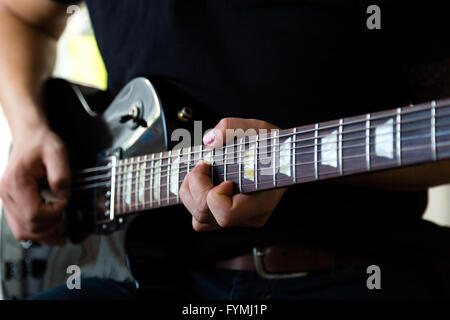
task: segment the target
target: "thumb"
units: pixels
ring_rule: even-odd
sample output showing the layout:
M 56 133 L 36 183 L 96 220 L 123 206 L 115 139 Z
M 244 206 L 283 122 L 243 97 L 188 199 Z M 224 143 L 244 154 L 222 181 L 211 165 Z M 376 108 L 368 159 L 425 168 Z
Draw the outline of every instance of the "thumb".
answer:
M 230 211 L 233 207 L 233 185 L 231 181 L 225 181 L 220 184 L 209 191 L 207 198 L 208 207 L 210 208 L 211 212 L 216 213 L 217 217 L 215 217 L 216 219 L 221 217 L 225 215 L 225 213 Z
M 47 179 L 50 188 L 53 194 L 62 199 L 67 200 L 70 194 L 70 181 L 71 181 L 69 164 L 67 155 L 64 147 L 59 146 L 54 148 L 48 148 L 44 149 L 43 157 L 43 161 L 46 168 Z

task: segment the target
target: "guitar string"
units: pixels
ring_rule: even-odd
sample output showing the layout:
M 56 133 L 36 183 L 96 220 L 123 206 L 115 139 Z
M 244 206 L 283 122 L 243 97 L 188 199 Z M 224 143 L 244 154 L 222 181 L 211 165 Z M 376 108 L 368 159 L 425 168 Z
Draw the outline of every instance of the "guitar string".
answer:
M 163 195 L 167 193 L 167 188 L 164 192 L 162 189 L 163 187 L 167 187 L 167 184 L 161 184 L 158 186 L 159 190 L 154 186 L 151 188 L 146 188 L 143 190 L 148 191 L 152 190 L 153 191 L 158 190 L 158 193 Z M 283 179 L 278 179 L 277 182 L 278 184 L 283 181 L 288 181 L 292 182 L 294 178 L 287 178 Z M 240 185 L 242 188 L 248 186 L 255 186 L 255 184 L 253 183 L 245 183 Z M 273 184 L 273 181 L 261 181 L 259 185 L 264 184 Z M 410 151 L 422 149 L 422 145 L 421 147 L 418 147 L 408 148 L 408 151 Z M 309 175 L 305 176 L 301 176 L 297 177 L 299 179 L 303 179 L 315 176 L 313 175 Z M 361 154 L 357 156 L 347 157 L 349 158 L 365 157 L 365 154 Z M 165 202 L 167 201 L 167 197 L 163 197 L 162 199 L 161 197 L 159 202 Z M 450 143 L 440 143 L 441 146 L 445 145 L 446 146 L 450 146 Z M 171 200 L 178 198 L 180 198 L 176 196 L 172 196 L 168 199 Z M 119 203 L 124 203 L 123 196 L 124 195 L 119 195 L 123 198 L 122 199 Z M 135 195 L 136 190 L 130 193 Z M 157 198 L 152 202 L 158 202 Z M 288 167 L 291 167 L 295 164 L 292 164 Z M 118 203 L 116 202 L 115 202 L 117 206 Z M 257 191 L 259 190 L 255 190 L 253 191 Z M 249 179 L 244 179 L 247 180 Z
M 233 163 L 227 163 L 227 165 L 235 165 L 239 163 L 239 160 L 247 158 L 250 155 L 244 155 L 249 150 L 255 150 L 254 155 L 256 157 L 261 155 L 265 155 L 272 152 L 267 151 L 265 152 L 260 152 L 261 149 L 267 149 L 267 146 L 266 146 L 240 151 L 235 151 L 232 153 L 227 153 L 224 155 L 217 155 L 211 156 L 212 163 L 223 163 L 222 159 L 217 161 L 215 160 L 218 156 L 222 157 L 236 154 L 237 157 L 227 158 L 227 161 L 233 161 Z M 116 173 L 116 178 L 122 178 L 122 179 L 122 181 L 140 179 L 134 175 L 132 173 L 146 171 L 152 170 L 152 167 L 140 168 L 136 165 L 136 169 L 134 169 Z M 99 175 L 92 177 L 86 178 L 86 180 L 75 180 L 72 185 L 88 182 L 92 183 L 94 180 L 108 179 L 112 176 L 109 172 L 105 175 Z M 329 145 L 333 145 L 338 143 L 337 138 L 335 142 L 327 142 L 319 144 L 320 143 L 303 146 L 290 147 L 288 151 L 311 148 L 316 146 Z M 170 167 L 174 164 L 164 163 L 164 164 L 153 166 L 153 170 L 162 173 L 166 173 L 171 171 Z M 420 135 L 409 137 L 405 137 L 401 138 L 401 142 L 418 139 L 431 138 L 431 133 Z M 348 149 L 367 146 L 367 143 L 348 146 L 343 146 L 339 149 L 343 151 Z M 422 129 L 428 129 L 430 126 L 423 126 L 401 131 L 404 133 L 418 131 Z M 202 159 L 191 159 L 191 162 L 180 161 L 176 162 L 181 168 L 181 165 L 188 165 Z M 315 153 L 315 151 L 306 151 L 304 152 L 296 153 L 296 156 L 301 156 Z M 365 139 L 365 137 L 357 137 L 359 138 L 344 139 L 340 142 L 344 143 L 349 141 Z M 369 137 L 379 137 L 383 135 L 395 135 L 394 131 L 377 135 L 375 134 Z M 436 138 L 448 135 L 448 131 L 440 132 L 435 134 Z M 126 167 L 135 167 L 136 163 L 130 162 Z M 278 153 L 282 152 L 279 145 L 275 145 Z M 370 147 L 376 145 L 376 141 L 368 143 Z M 131 173 L 133 177 L 129 178 L 123 178 L 123 177 Z M 289 144 L 297 144 L 297 140 L 293 140 Z M 147 172 L 144 176 L 146 177 L 152 174 Z M 160 161 L 161 160 L 154 160 L 154 164 Z M 163 170 L 160 168 L 165 168 L 168 170 Z M 316 139 L 308 139 L 310 141 Z M 240 156 L 239 153 L 244 154 Z M 442 123 L 438 127 L 443 125 Z
M 156 175 L 160 175 L 160 178 L 166 178 L 171 176 L 175 173 L 171 169 L 165 170 L 156 171 L 137 176 L 135 175 L 130 178 L 126 177 L 133 172 L 145 171 L 147 172 L 153 168 L 148 168 L 144 169 L 116 173 L 117 181 L 115 182 L 123 184 L 131 182 L 133 184 L 137 183 L 148 182 L 155 179 Z M 74 190 L 81 190 L 105 186 L 109 185 L 110 180 L 106 180 L 99 182 L 90 184 L 76 188 Z M 227 163 L 227 166 L 236 165 L 238 166 L 247 164 L 253 160 L 246 160 L 244 157 L 244 161 L 240 164 L 239 162 L 231 163 Z M 178 172 L 179 174 L 191 172 L 187 170 L 187 162 L 184 168 L 180 166 L 178 168 Z M 360 144 L 356 145 L 348 146 L 346 148 L 342 148 L 343 150 L 348 149 L 365 147 L 367 144 Z M 264 160 L 268 160 L 269 162 L 273 160 L 272 156 L 268 156 L 261 159 L 259 156 L 264 153 L 259 153 L 255 155 L 257 155 L 259 161 Z M 419 136 L 411 137 L 409 140 L 432 137 L 430 135 L 423 136 Z M 296 156 L 303 156 L 307 154 L 312 154 L 316 151 L 310 151 L 312 152 L 295 153 Z M 292 157 L 292 154 L 281 154 L 277 157 L 280 158 Z M 192 169 L 199 162 L 194 160 L 188 164 L 192 164 Z M 314 164 L 315 160 L 311 162 L 304 162 L 298 165 L 309 164 Z M 227 174 L 239 174 L 239 171 L 235 172 L 227 172 Z M 296 147 L 288 150 L 290 151 L 298 149 L 301 149 L 301 147 Z M 375 144 L 371 142 L 370 146 L 374 146 Z M 106 178 L 110 178 L 109 174 Z M 406 142 L 406 139 L 402 140 Z M 151 177 L 148 179 L 144 178 Z M 166 174 L 168 172 L 172 173 Z M 214 162 L 217 163 L 218 161 Z
M 154 166 L 154 169 L 169 167 L 169 163 L 163 163 L 162 159 L 157 158 L 153 160 L 137 161 L 130 161 L 116 167 L 116 169 L 124 168 L 132 166 L 136 166 L 136 169 L 128 170 L 126 172 L 134 172 L 143 170 L 137 166 L 140 164 L 147 164 L 153 162 L 154 164 L 161 161 L 161 164 Z M 75 179 L 76 184 L 111 177 L 109 172 L 105 175 L 96 175 L 89 177 Z M 413 128 L 405 129 L 400 130 L 400 134 L 424 129 L 431 129 L 431 125 L 425 125 Z M 368 135 L 369 138 L 378 137 L 385 135 L 390 135 L 396 133 L 396 129 L 391 131 L 379 134 L 374 133 Z M 321 146 L 332 142 L 319 142 L 310 145 L 302 146 L 304 149 L 316 146 Z M 280 145 L 278 140 L 278 144 L 272 144 L 269 146 L 264 145 L 258 147 L 258 150 L 271 148 L 274 146 L 279 149 Z M 296 143 L 315 140 L 320 138 L 312 138 L 292 140 L 290 143 Z M 363 139 L 367 137 L 367 134 L 363 137 L 357 137 L 342 139 L 342 143 L 350 141 Z M 218 156 L 234 155 L 235 152 L 238 153 L 242 151 L 232 151 L 228 153 L 211 155 L 214 159 Z M 183 155 L 179 154 L 178 156 L 171 156 L 171 159 L 175 160 L 189 157 L 185 154 Z M 446 123 L 441 123 L 434 126 L 435 128 L 450 125 L 450 121 Z M 212 149 L 207 149 L 202 151 L 202 153 L 212 153 Z M 255 144 L 256 140 L 248 143 L 243 144 L 241 145 Z M 188 162 L 183 160 L 184 161 L 178 161 L 179 164 L 184 164 Z M 236 161 L 247 156 L 244 155 L 237 158 Z M 341 134 L 336 133 L 335 136 L 341 136 Z M 360 130 L 357 132 L 362 132 L 367 130 Z M 407 138 L 400 138 L 403 141 Z M 109 166 L 109 171 L 112 169 Z M 432 120 L 430 118 L 426 120 Z M 348 133 L 342 133 L 343 135 Z M 200 153 L 199 151 L 195 153 Z
M 128 206 L 131 207 L 130 210 L 137 206 L 141 205 L 146 205 L 155 203 L 159 207 L 164 207 L 162 206 L 177 204 L 175 203 L 170 203 L 170 201 L 175 200 L 178 202 L 179 196 L 168 196 L 170 198 L 164 197 L 157 199 L 153 199 L 151 202 L 149 201 L 140 202 L 129 205 L 125 203 L 125 201 L 115 202 L 116 207 L 115 208 L 119 211 L 124 210 L 119 207 L 124 205 L 124 203 Z M 265 181 L 257 183 L 260 185 L 265 184 L 273 185 L 274 188 L 270 188 L 262 190 L 255 190 L 244 192 L 245 194 L 253 192 L 269 190 L 275 188 L 289 187 L 287 185 L 283 186 L 279 186 L 280 183 L 288 181 L 292 183 L 294 178 L 286 178 L 277 180 L 277 185 L 274 185 L 272 181 Z M 313 175 L 309 175 L 297 177 L 297 179 L 304 179 L 315 178 L 315 174 L 311 174 Z M 166 195 L 168 190 L 162 191 L 161 187 L 167 187 L 167 185 L 161 185 L 159 195 Z M 249 186 L 255 186 L 255 183 L 248 183 L 244 184 L 241 184 L 241 188 Z M 445 144 L 446 146 L 450 146 L 450 142 Z M 148 191 L 152 189 L 148 188 L 144 190 Z M 142 210 L 148 209 L 150 208 L 142 208 Z M 360 155 L 360 157 L 364 157 L 365 155 Z M 419 149 L 418 147 L 413 149 Z M 123 212 L 126 213 L 131 213 L 129 212 Z M 311 181 L 308 180 L 304 182 Z M 117 213 L 120 215 L 120 212 Z
M 425 111 L 430 111 L 433 106 L 432 105 L 433 102 L 438 103 L 435 101 L 429 103 L 430 104 L 417 109 L 412 109 L 419 106 L 408 106 L 402 108 L 411 108 L 411 109 L 405 110 L 400 113 L 396 112 L 392 113 L 374 116 L 369 119 L 366 118 L 359 120 L 350 121 L 342 124 L 344 126 L 367 123 L 365 122 L 370 121 L 371 122 L 400 115 L 403 116 L 408 114 L 419 113 Z M 295 133 L 295 135 L 299 135 L 317 131 L 318 130 L 337 129 L 342 125 L 339 123 L 330 125 L 317 128 L 304 130 L 300 132 Z M 105 168 L 109 168 L 109 166 L 100 166 L 96 167 L 88 168 L 80 170 L 74 172 L 73 175 L 81 175 L 92 172 L 97 171 L 105 170 Z M 409 122 L 414 122 L 424 120 L 429 120 L 433 117 L 422 117 L 424 118 L 405 120 L 400 120 L 400 124 L 405 124 Z M 216 149 L 217 150 L 239 146 L 246 143 L 245 140 L 237 143 L 224 146 Z M 450 107 L 450 105 L 443 104 L 434 106 L 435 109 Z M 445 114 L 436 114 L 435 117 L 436 119 L 442 117 L 450 115 L 450 112 Z M 294 135 L 294 133 L 290 133 L 277 136 L 277 138 L 282 138 Z M 261 139 L 259 141 L 270 140 L 274 137 L 271 136 L 265 139 Z M 290 130 L 288 129 L 275 129 L 279 131 L 282 130 Z M 323 136 L 319 136 L 316 138 L 321 138 L 328 135 L 324 135 Z M 364 130 L 356 130 L 359 131 L 363 131 L 369 128 L 365 128 Z M 373 129 L 377 127 L 371 127 L 368 129 Z M 395 120 L 393 124 L 398 124 Z M 162 159 L 167 159 L 168 157 L 160 158 Z M 349 132 L 345 132 L 344 134 L 351 133 Z M 158 154 L 165 153 L 167 152 L 161 152 Z M 194 153 L 199 152 L 201 151 L 195 151 Z M 148 159 L 142 161 L 149 161 Z
M 136 183 L 136 181 L 144 182 L 150 181 L 150 179 L 140 180 L 143 178 L 149 177 L 155 174 L 150 173 L 146 174 L 132 175 L 132 178 L 125 177 L 131 173 L 138 172 L 147 171 L 152 168 L 142 169 L 132 170 L 121 172 L 115 175 L 120 179 L 121 183 L 127 183 L 131 180 L 132 183 Z M 260 155 L 269 153 L 256 153 L 249 156 L 243 156 L 238 159 L 245 159 L 241 164 L 247 164 L 256 161 L 257 156 L 259 161 L 264 160 L 268 160 L 272 161 L 272 156 L 267 156 L 261 159 Z M 159 174 L 166 174 L 161 176 L 161 178 L 165 178 L 173 175 L 173 169 L 168 168 L 174 164 L 169 165 L 165 166 L 168 170 L 160 170 L 156 172 Z M 301 149 L 303 147 L 292 147 L 288 150 L 290 154 L 281 154 L 282 151 L 279 152 L 278 158 L 292 157 L 293 154 L 290 151 Z M 421 139 L 426 138 L 432 137 L 429 133 L 424 136 L 422 135 L 405 138 L 401 141 L 404 142 L 411 140 Z M 354 148 L 360 148 L 368 145 L 364 143 L 350 146 L 342 147 L 342 151 Z M 295 156 L 304 156 L 308 154 L 314 154 L 316 151 L 306 151 L 308 152 L 295 153 Z M 187 173 L 187 163 L 183 169 L 180 165 L 177 169 L 179 173 Z M 217 161 L 213 161 L 212 164 L 214 166 L 214 163 L 220 163 L 219 166 L 225 166 L 222 160 Z M 238 161 L 231 163 L 227 163 L 227 166 L 234 165 L 240 165 Z M 192 167 L 195 167 L 196 163 L 194 159 Z M 255 157 L 251 160 L 246 159 L 248 157 Z M 370 143 L 370 146 L 374 146 L 376 143 Z M 314 161 L 312 162 L 306 162 L 305 164 L 315 163 Z M 450 131 L 446 131 L 448 132 L 444 135 L 449 135 Z M 443 133 L 440 134 L 435 137 L 440 137 Z M 213 167 L 216 169 L 222 169 L 219 167 Z M 235 172 L 233 173 L 237 174 L 240 172 Z M 338 148 L 336 148 L 337 153 Z M 310 146 L 313 147 L 314 145 Z
M 137 190 L 133 187 L 131 192 L 117 193 L 121 198 L 134 194 L 141 192 L 158 190 L 156 185 L 151 187 Z M 289 168 L 289 171 L 295 164 L 296 167 L 306 165 L 310 165 L 316 163 L 314 161 L 310 162 L 293 164 L 295 163 L 288 164 L 290 165 L 275 166 L 275 169 Z M 365 153 L 363 154 L 354 155 L 343 158 L 343 160 L 347 160 L 357 158 L 365 157 L 366 155 Z M 273 172 L 273 167 L 264 168 L 252 169 L 253 172 L 259 172 L 265 170 Z M 410 147 L 405 151 L 414 151 L 424 149 L 423 145 L 421 147 L 416 146 L 414 147 Z M 169 184 L 157 184 L 160 189 L 164 187 L 171 186 L 170 181 Z M 246 184 L 241 184 L 241 187 L 248 186 L 255 186 L 255 183 L 250 183 Z M 120 189 L 125 189 L 126 185 L 125 184 L 120 187 L 116 188 L 116 191 L 120 191 Z M 227 171 L 227 176 L 232 175 L 236 175 L 240 173 L 236 172 L 228 173 Z M 220 177 L 224 176 L 224 173 L 219 173 L 214 177 Z M 335 170 L 339 171 L 339 167 L 335 167 Z M 277 170 L 276 174 L 283 174 Z M 178 185 L 183 181 L 178 180 Z M 391 160 L 396 162 L 395 157 Z M 268 182 L 273 184 L 273 180 L 272 180 Z M 339 161 L 336 157 L 336 163 Z M 244 178 L 241 180 L 250 180 Z M 289 179 L 292 181 L 293 177 Z M 300 178 L 304 178 L 301 175 Z M 447 144 L 450 145 L 450 142 Z M 238 183 L 233 181 L 231 182 Z M 254 173 L 252 176 L 254 177 Z M 269 176 L 273 176 L 272 174 Z M 363 167 L 367 168 L 366 166 Z M 395 169 L 395 167 L 392 168 Z
M 137 165 L 152 163 L 154 164 L 164 160 L 157 159 L 142 161 L 130 161 L 125 164 L 120 166 L 116 166 L 116 170 L 122 168 L 127 169 L 126 173 L 132 173 L 144 170 Z M 73 183 L 93 181 L 100 179 L 110 178 L 111 167 L 108 167 L 108 173 L 104 175 L 97 175 L 83 178 L 75 179 Z M 406 133 L 431 128 L 428 124 L 423 126 L 401 130 L 401 133 Z M 248 151 L 249 149 L 242 151 L 233 151 L 222 154 L 222 153 L 211 155 L 214 159 L 217 157 L 222 157 L 235 154 L 236 153 L 242 153 Z M 302 145 L 301 148 L 308 148 L 316 146 L 320 146 L 329 144 L 332 142 L 320 142 L 308 145 Z M 368 134 L 369 138 L 387 135 L 391 135 L 395 133 L 395 129 L 391 132 L 387 132 L 379 134 Z M 342 143 L 357 140 L 365 139 L 367 135 L 363 137 L 357 137 L 342 139 Z M 176 155 L 171 156 L 171 160 L 175 161 L 179 159 L 183 159 L 189 156 L 185 154 L 181 155 L 182 154 Z M 296 143 L 316 140 L 316 138 L 312 138 L 292 140 L 290 143 Z M 160 165 L 153 166 L 154 169 L 169 167 L 168 162 Z M 272 148 L 275 144 L 270 144 L 272 145 L 258 146 L 258 150 Z M 202 153 L 210 153 L 213 149 L 202 150 Z M 182 164 L 186 164 L 189 162 L 182 160 L 175 163 Z M 450 121 L 448 123 L 440 124 L 436 127 L 450 125 Z M 136 166 L 136 169 L 128 170 L 129 166 Z M 238 160 L 246 157 L 245 155 L 243 156 L 239 156 L 235 159 Z M 405 141 L 411 137 L 403 138 L 402 141 Z M 281 146 L 279 143 L 274 146 L 279 148 Z M 256 140 L 249 143 L 252 144 L 256 144 Z M 311 153 L 313 152 L 305 152 L 305 154 Z M 336 137 L 340 135 L 336 133 Z M 121 175 L 117 173 L 116 176 Z M 263 154 L 262 152 L 257 154 Z M 202 158 L 206 158 L 204 155 Z M 228 160 L 234 160 L 234 158 Z M 414 139 L 417 137 L 412 137 Z M 346 147 L 341 148 L 345 149 Z
M 140 179 L 160 174 L 162 179 L 163 178 L 174 175 L 170 173 L 165 175 L 162 173 L 167 173 L 169 170 L 160 171 L 155 171 L 155 172 L 142 175 L 139 177 L 134 176 L 130 178 L 126 177 L 128 175 L 126 172 L 118 174 L 119 182 L 123 184 L 128 183 L 131 179 L 132 183 L 137 183 L 137 181 L 141 180 L 141 182 L 147 182 L 151 180 L 151 178 L 142 180 Z M 98 187 L 105 186 L 109 185 L 110 180 L 105 180 L 98 183 L 91 184 L 76 188 L 75 190 L 80 190 Z M 349 146 L 344 149 L 358 148 L 366 146 L 366 144 L 355 145 Z M 178 169 L 178 173 L 189 173 L 187 172 L 187 164 L 185 168 Z M 413 139 L 428 138 L 432 136 L 428 134 L 424 136 L 417 136 Z M 280 158 L 291 157 L 291 154 L 287 154 L 281 155 L 281 154 L 277 157 Z M 244 160 L 241 164 L 247 164 L 253 160 Z M 266 157 L 262 159 L 272 161 L 272 157 Z M 449 135 L 448 133 L 444 134 L 440 133 L 437 137 Z M 297 153 L 294 155 L 299 156 L 304 155 L 307 153 Z M 231 164 L 227 164 L 227 166 L 234 165 L 239 165 L 239 162 Z M 315 161 L 303 163 L 306 164 L 314 164 Z M 300 147 L 290 149 L 290 151 L 296 149 L 300 149 Z M 371 143 L 370 146 L 374 146 L 376 144 Z M 196 163 L 194 161 L 192 167 L 194 167 Z M 407 152 L 404 148 L 402 152 Z M 235 172 L 233 173 L 237 174 L 240 172 Z M 374 155 L 372 152 L 370 155 Z M 313 152 L 307 152 L 310 153 L 315 153 Z M 430 148 L 432 147 L 428 145 Z M 261 158 L 258 159 L 261 160 Z

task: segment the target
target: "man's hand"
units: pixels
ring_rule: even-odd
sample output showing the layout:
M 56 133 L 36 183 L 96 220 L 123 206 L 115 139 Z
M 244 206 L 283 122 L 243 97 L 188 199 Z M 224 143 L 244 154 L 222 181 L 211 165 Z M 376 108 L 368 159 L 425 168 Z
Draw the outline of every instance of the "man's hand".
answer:
M 215 187 L 210 178 L 210 172 L 209 165 L 205 162 L 201 160 L 196 166 L 185 178 L 180 189 L 180 197 L 183 203 L 192 215 L 192 224 L 195 231 L 211 231 L 219 228 L 234 227 L 261 227 L 265 224 L 282 197 L 286 189 L 282 189 L 258 192 L 250 194 L 232 194 L 233 188 L 232 182 L 226 181 Z M 264 129 L 268 130 L 277 128 L 276 126 L 260 120 L 233 118 L 227 118 L 221 120 L 213 130 L 206 134 L 203 140 L 206 145 L 215 148 L 221 147 L 226 138 L 226 129 L 241 129 L 245 131 L 249 129 Z
M 62 245 L 66 242 L 60 233 L 64 224 L 62 210 L 66 203 L 70 192 L 70 173 L 65 146 L 58 136 L 45 127 L 23 132 L 14 139 L 11 155 L 0 185 L 0 196 L 3 201 L 9 226 L 17 240 L 30 240 L 49 245 Z M 44 203 L 40 197 L 39 182 L 46 179 L 52 192 L 62 201 L 52 203 Z

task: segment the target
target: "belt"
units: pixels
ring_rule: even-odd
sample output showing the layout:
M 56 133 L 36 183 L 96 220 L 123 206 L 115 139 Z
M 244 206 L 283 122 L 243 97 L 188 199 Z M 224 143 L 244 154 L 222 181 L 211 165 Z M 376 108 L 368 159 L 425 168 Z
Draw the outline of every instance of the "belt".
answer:
M 367 266 L 374 263 L 373 259 L 361 256 L 337 254 L 333 252 L 317 248 L 309 247 L 299 244 L 289 243 L 291 244 L 280 244 L 269 246 L 263 248 L 255 247 L 252 253 L 245 254 L 228 259 L 215 261 L 211 264 L 217 268 L 234 270 L 257 271 L 260 276 L 271 279 L 280 278 L 287 278 L 304 276 L 313 272 L 329 272 L 333 270 L 337 267 L 358 267 Z

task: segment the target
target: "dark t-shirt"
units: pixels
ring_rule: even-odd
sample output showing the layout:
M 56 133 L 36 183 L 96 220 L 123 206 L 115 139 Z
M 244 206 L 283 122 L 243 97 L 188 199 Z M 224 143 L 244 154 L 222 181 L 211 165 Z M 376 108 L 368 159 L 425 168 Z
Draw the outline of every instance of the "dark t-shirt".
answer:
M 165 81 L 223 117 L 237 117 L 262 119 L 286 128 L 396 107 L 410 103 L 410 95 L 400 72 L 400 63 L 413 60 L 430 60 L 448 53 L 448 31 L 444 11 L 438 6 L 422 1 L 376 1 L 302 0 L 132 0 L 120 1 L 86 0 L 89 10 L 98 44 L 108 71 L 109 90 L 115 94 L 132 78 L 142 76 Z M 426 205 L 426 192 L 411 193 L 374 190 L 331 183 L 321 183 L 301 186 L 290 189 L 264 228 L 256 230 L 234 229 L 198 235 L 199 250 L 207 252 L 222 251 L 238 247 L 243 250 L 260 241 L 280 241 L 288 237 L 329 245 L 344 246 L 359 244 L 376 244 L 380 239 L 394 233 L 408 221 L 420 219 Z M 381 30 L 368 30 L 366 7 L 377 3 L 381 9 Z

